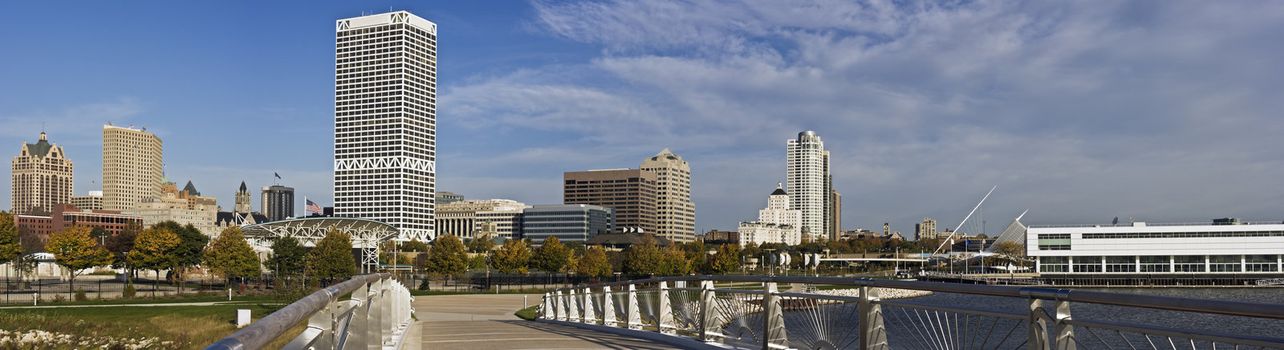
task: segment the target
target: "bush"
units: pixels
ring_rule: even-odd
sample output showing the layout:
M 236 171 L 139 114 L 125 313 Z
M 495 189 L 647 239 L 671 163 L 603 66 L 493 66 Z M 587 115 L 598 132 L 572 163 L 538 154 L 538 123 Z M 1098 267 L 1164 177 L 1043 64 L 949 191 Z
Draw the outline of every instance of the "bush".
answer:
M 66 299 L 63 295 L 59 294 L 58 294 L 54 296 L 53 301 L 53 302 L 58 303 L 64 302 L 67 300 Z
M 135 287 L 132 283 L 128 283 L 125 287 L 122 292 L 122 298 L 127 299 L 131 299 L 135 297 L 137 291 Z
M 74 296 L 74 300 L 77 301 L 84 301 L 88 300 L 85 290 L 82 288 L 78 288 L 75 293 Z
M 426 278 L 422 280 L 422 281 L 418 287 L 418 289 L 422 290 L 426 290 L 430 289 L 430 279 Z

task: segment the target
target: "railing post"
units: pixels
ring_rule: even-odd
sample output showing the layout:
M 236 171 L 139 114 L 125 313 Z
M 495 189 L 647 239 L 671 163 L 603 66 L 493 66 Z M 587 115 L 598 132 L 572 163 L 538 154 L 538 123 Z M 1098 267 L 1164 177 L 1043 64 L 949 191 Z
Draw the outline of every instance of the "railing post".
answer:
M 711 337 L 708 333 L 710 327 L 714 327 L 717 322 L 713 319 L 716 315 L 716 304 L 714 286 L 714 281 L 701 281 L 700 317 L 699 319 L 700 339 L 703 341 L 710 341 Z
M 556 315 L 552 306 L 553 304 L 553 300 L 550 293 L 546 292 L 543 297 L 541 302 L 540 309 L 542 315 L 542 319 L 549 320 L 556 319 Z
M 618 328 L 619 324 L 614 308 L 613 295 L 611 294 L 611 290 L 609 286 L 603 286 L 602 289 L 603 300 L 602 311 L 602 324 L 605 326 L 614 326 Z
M 578 296 L 574 288 L 570 288 L 568 294 L 568 321 L 573 322 L 583 322 L 580 311 L 580 304 L 579 306 L 581 300 Z
M 1032 297 L 1029 301 L 1029 314 L 1027 319 L 1028 327 L 1028 333 L 1027 350 L 1050 350 L 1050 345 L 1048 340 L 1047 319 L 1047 315 L 1043 309 L 1043 301 Z
M 369 314 L 367 318 L 366 337 L 365 348 L 369 350 L 380 350 L 382 347 L 382 328 L 381 321 L 383 312 L 382 308 L 381 281 L 377 280 L 367 284 L 369 289 L 366 297 L 366 301 L 369 306 Z
M 641 330 L 642 326 L 641 323 L 640 310 L 638 302 L 636 285 L 630 283 L 627 290 L 626 310 L 626 328 L 631 329 Z
M 860 300 L 859 304 L 860 316 L 858 325 L 861 339 L 860 350 L 884 350 L 889 348 L 881 305 L 876 303 L 879 299 L 877 288 L 863 285 L 860 289 Z
M 561 290 L 557 290 L 555 299 L 555 307 L 554 309 L 556 313 L 556 320 L 563 321 L 568 321 L 568 309 L 565 304 L 565 296 Z
M 369 290 L 369 284 L 364 283 L 352 292 L 349 301 L 353 307 L 348 325 L 348 337 L 345 344 L 337 344 L 339 348 L 346 348 L 346 344 L 354 344 L 353 348 L 366 348 L 368 332 L 369 302 L 368 298 Z M 336 340 L 340 339 L 336 335 Z
M 659 298 L 658 302 L 654 304 L 657 308 L 655 314 L 657 318 L 657 332 L 669 334 L 672 333 L 674 318 L 669 295 L 669 289 L 667 280 L 658 282 Z
M 764 289 L 763 310 L 764 311 L 762 339 L 762 349 L 766 350 L 771 348 L 771 344 L 777 344 L 784 345 L 787 341 L 787 336 L 783 316 L 783 311 L 779 299 L 777 285 L 775 282 L 767 282 Z
M 1070 302 L 1058 300 L 1056 303 L 1056 318 L 1054 326 L 1056 349 L 1061 350 L 1077 350 L 1077 344 L 1074 337 L 1073 326 L 1065 322 L 1071 320 L 1070 307 Z
M 583 323 L 591 323 L 595 324 L 598 323 L 597 312 L 594 303 L 594 296 L 590 287 L 584 287 L 583 302 L 584 308 L 583 319 L 584 317 Z

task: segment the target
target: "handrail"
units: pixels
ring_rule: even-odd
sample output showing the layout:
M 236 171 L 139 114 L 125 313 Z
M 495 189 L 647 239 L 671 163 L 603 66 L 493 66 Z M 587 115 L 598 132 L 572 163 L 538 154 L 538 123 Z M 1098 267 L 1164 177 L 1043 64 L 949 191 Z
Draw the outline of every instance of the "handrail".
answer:
M 589 284 L 559 289 L 544 295 L 538 318 L 551 322 L 565 322 L 588 326 L 652 331 L 678 337 L 692 337 L 707 342 L 737 343 L 754 342 L 763 348 L 832 348 L 858 341 L 861 349 L 889 349 L 889 341 L 904 342 L 921 341 L 935 348 L 965 348 L 970 340 L 956 336 L 982 324 L 970 321 L 973 317 L 991 317 L 985 338 L 975 338 L 984 349 L 993 335 L 1000 340 L 993 347 L 1012 339 L 1005 347 L 1021 342 L 1031 349 L 1090 347 L 1095 340 L 1107 348 L 1158 335 L 1160 340 L 1219 344 L 1260 346 L 1284 348 L 1284 338 L 1229 335 L 1140 324 L 1130 324 L 1072 319 L 1071 304 L 1108 305 L 1158 310 L 1284 320 L 1284 305 L 1117 293 L 1069 289 L 829 277 L 793 276 L 689 276 L 652 277 L 630 281 Z M 915 290 L 970 295 L 1016 298 L 1029 305 L 1026 312 L 973 309 L 955 306 L 881 300 L 878 295 L 885 289 Z M 778 283 L 822 284 L 848 286 L 860 291 L 854 296 L 778 291 Z M 764 289 L 717 288 L 717 282 L 763 282 Z M 797 299 L 833 300 L 837 302 L 797 303 Z M 993 332 L 1003 318 L 1006 331 Z M 623 298 L 603 298 L 606 293 L 623 294 Z M 843 329 L 855 325 L 857 333 Z M 825 311 L 826 304 L 840 309 Z M 727 326 L 737 335 L 726 335 Z M 1093 330 L 1104 330 L 1106 339 Z M 793 322 L 784 321 L 788 311 Z M 649 293 L 644 298 L 640 293 L 643 288 Z M 1074 327 L 1083 328 L 1078 335 Z
M 276 339 L 292 327 L 307 320 L 336 301 L 340 296 L 354 292 L 370 284 L 391 277 L 388 273 L 355 276 L 348 280 L 322 289 L 302 298 L 232 334 L 208 346 L 206 350 L 231 350 L 260 349 Z
M 997 286 L 991 285 L 889 280 L 864 278 L 793 276 L 732 275 L 696 275 L 659 277 L 636 280 L 581 285 L 576 288 L 609 286 L 613 287 L 664 282 L 693 282 L 702 281 L 727 282 L 794 283 L 840 285 L 918 290 L 936 292 L 1005 297 L 1022 297 L 1054 301 L 1082 302 L 1154 309 L 1276 319 L 1284 319 L 1284 305 L 1241 302 L 1102 292 L 1083 290 L 1020 286 Z

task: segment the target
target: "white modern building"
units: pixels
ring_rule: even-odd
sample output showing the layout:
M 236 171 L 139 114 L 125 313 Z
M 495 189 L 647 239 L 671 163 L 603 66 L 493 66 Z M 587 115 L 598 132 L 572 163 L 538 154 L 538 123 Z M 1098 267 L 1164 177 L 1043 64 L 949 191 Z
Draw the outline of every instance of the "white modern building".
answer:
M 827 236 L 833 231 L 832 204 L 832 186 L 829 165 L 829 153 L 825 148 L 822 140 L 813 130 L 799 133 L 797 139 L 787 140 L 787 188 L 791 195 L 791 209 L 802 211 L 802 231 L 814 241 Z
M 767 207 L 759 211 L 758 220 L 750 222 L 740 222 L 738 229 L 741 246 L 758 245 L 764 243 L 782 243 L 790 245 L 796 245 L 802 242 L 801 224 L 802 211 L 790 209 L 790 197 L 779 183 L 777 188 L 769 197 Z
M 402 239 L 430 240 L 434 237 L 436 70 L 436 24 L 405 11 L 392 12 L 337 20 L 336 25 L 336 67 L 334 177 L 335 216 L 364 218 L 384 222 L 398 229 Z
M 1143 222 L 1118 225 L 1054 226 L 1031 226 L 1026 231 L 1026 243 L 1027 255 L 1036 259 L 1038 272 L 1045 274 L 1279 274 L 1284 268 L 1280 257 L 1284 252 L 1284 225 L 1279 222 L 1267 223 L 1241 223 L 1233 219 L 1219 219 L 1212 223 L 1190 224 L 1150 224 Z

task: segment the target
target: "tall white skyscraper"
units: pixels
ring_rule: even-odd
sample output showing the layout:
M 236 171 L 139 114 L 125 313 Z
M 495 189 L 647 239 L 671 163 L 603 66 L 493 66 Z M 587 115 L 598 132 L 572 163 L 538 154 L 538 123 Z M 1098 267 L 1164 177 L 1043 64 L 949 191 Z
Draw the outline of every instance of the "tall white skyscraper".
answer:
M 336 25 L 336 67 L 334 181 L 335 216 L 378 220 L 399 228 L 402 239 L 430 240 L 434 237 L 436 70 L 436 24 L 405 11 L 392 12 L 337 20 Z
M 787 169 L 788 193 L 790 191 L 791 209 L 802 211 L 801 225 L 804 236 L 813 241 L 829 235 L 832 223 L 830 218 L 832 189 L 829 174 L 829 153 L 824 147 L 823 140 L 813 131 L 805 131 L 798 134 L 797 139 L 787 140 Z

